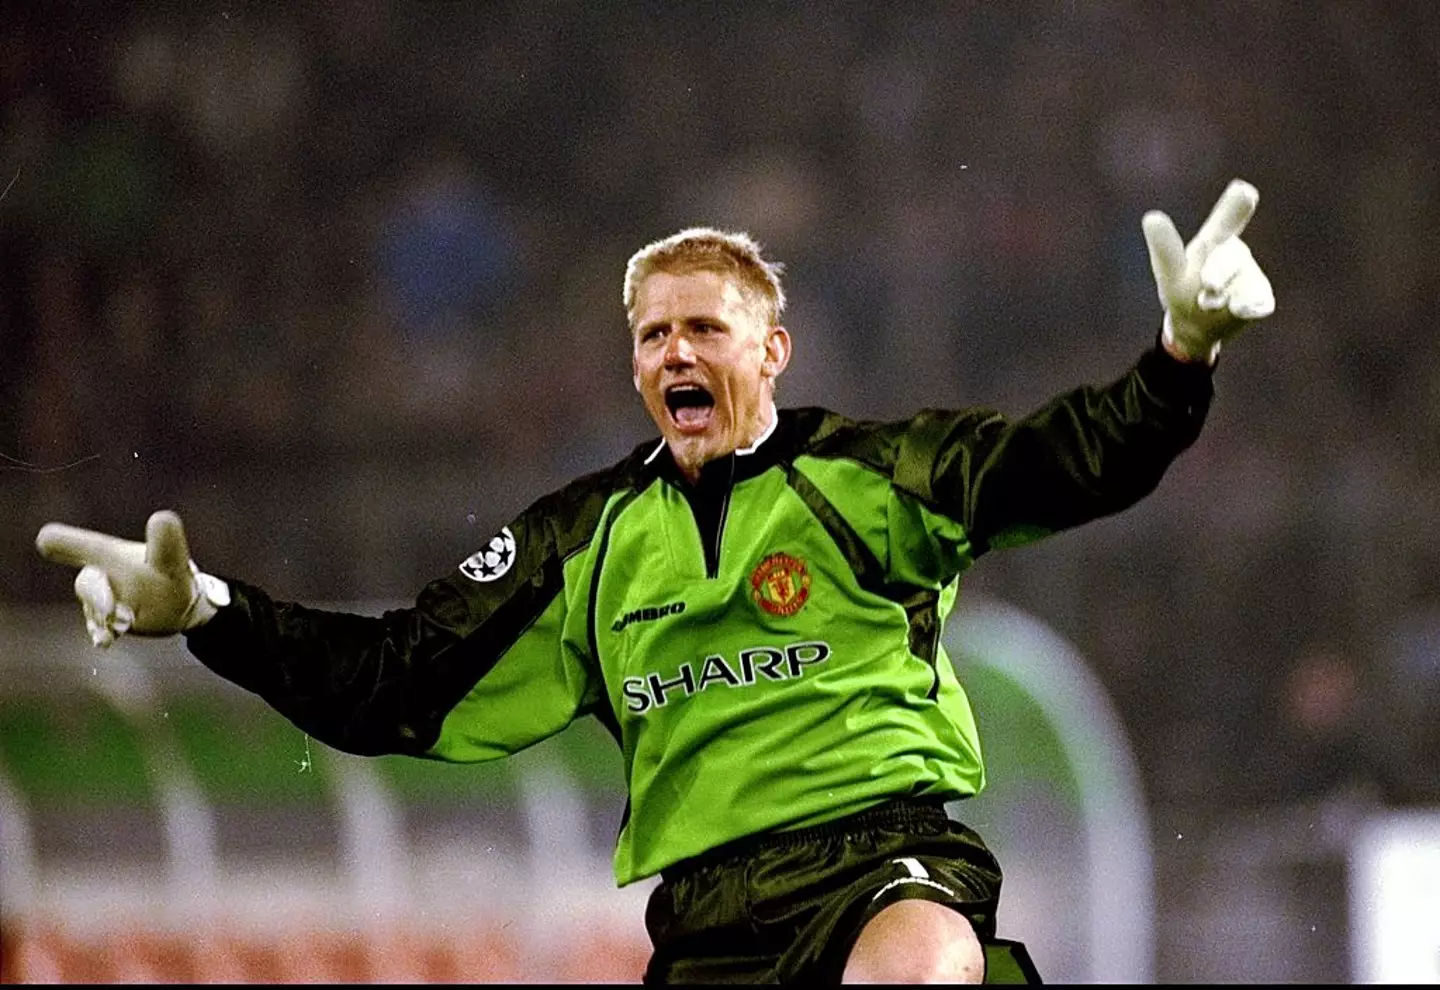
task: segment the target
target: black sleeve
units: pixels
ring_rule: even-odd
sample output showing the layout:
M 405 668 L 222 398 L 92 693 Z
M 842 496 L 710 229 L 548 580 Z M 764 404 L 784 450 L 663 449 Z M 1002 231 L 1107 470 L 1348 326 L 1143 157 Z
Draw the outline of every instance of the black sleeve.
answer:
M 1012 421 L 990 410 L 921 414 L 903 441 L 896 478 L 965 527 L 975 557 L 989 549 L 1015 546 L 1126 509 L 1154 490 L 1173 460 L 1197 439 L 1213 397 L 1213 369 L 1206 364 L 1179 362 L 1156 344 L 1125 374 L 1108 385 L 1080 387 L 1058 397 L 1024 418 Z
M 463 604 L 439 582 L 431 585 L 412 608 L 389 611 L 378 617 L 319 610 L 293 603 L 276 601 L 259 588 L 227 576 L 233 600 L 204 625 L 185 635 L 191 654 L 212 671 L 254 693 L 313 737 L 337 749 L 362 755 L 424 752 L 438 735 L 441 721 L 465 688 L 482 671 L 454 649 L 463 639 L 463 624 L 452 620 Z
M 185 635 L 190 652 L 212 671 L 254 693 L 313 737 L 337 749 L 362 755 L 397 753 L 467 761 L 511 753 L 563 728 L 592 700 L 597 690 L 586 647 L 567 638 L 584 591 L 569 586 L 581 572 L 582 557 L 613 488 L 613 473 L 586 477 L 528 507 L 476 555 L 423 589 L 412 606 L 369 616 L 322 610 L 275 600 L 258 587 L 227 577 L 233 600 L 204 625 Z

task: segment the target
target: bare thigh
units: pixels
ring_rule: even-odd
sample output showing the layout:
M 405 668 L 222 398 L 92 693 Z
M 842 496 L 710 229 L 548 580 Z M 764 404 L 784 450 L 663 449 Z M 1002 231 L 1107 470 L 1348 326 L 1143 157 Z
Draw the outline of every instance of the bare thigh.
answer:
M 959 913 L 939 903 L 921 899 L 906 899 L 887 906 L 865 925 L 849 955 L 842 978 L 844 983 L 982 983 L 985 969 L 983 949 L 969 921 Z

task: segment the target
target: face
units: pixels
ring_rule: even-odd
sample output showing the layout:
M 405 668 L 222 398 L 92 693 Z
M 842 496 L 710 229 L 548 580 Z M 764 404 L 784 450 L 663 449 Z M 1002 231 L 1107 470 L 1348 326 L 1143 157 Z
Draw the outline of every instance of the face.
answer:
M 789 361 L 790 339 L 783 327 L 768 325 L 758 308 L 748 304 L 736 283 L 718 272 L 697 271 L 684 274 L 660 272 L 649 275 L 636 287 L 633 341 L 634 384 L 683 474 L 694 482 L 703 464 L 754 443 L 770 424 L 774 414 L 773 391 L 775 380 Z

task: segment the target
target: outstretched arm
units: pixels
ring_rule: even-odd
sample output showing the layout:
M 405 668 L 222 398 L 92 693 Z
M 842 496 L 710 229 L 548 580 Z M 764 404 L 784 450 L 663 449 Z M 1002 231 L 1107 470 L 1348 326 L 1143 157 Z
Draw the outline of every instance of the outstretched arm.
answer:
M 364 755 L 399 753 L 471 762 L 506 755 L 559 731 L 599 698 L 587 658 L 566 634 L 570 597 L 566 594 L 562 549 L 547 533 L 547 513 L 533 507 L 510 525 L 526 542 L 513 551 L 502 577 L 475 579 L 460 569 L 427 585 L 412 606 L 370 616 L 315 609 L 273 599 L 257 586 L 202 574 L 190 560 L 183 528 L 173 511 L 151 515 L 144 544 L 54 522 L 40 529 L 36 547 L 50 560 L 81 568 L 74 584 L 94 643 L 106 647 L 126 632 L 150 637 L 185 633 L 190 653 L 215 673 L 256 694 L 308 734 L 337 749 Z

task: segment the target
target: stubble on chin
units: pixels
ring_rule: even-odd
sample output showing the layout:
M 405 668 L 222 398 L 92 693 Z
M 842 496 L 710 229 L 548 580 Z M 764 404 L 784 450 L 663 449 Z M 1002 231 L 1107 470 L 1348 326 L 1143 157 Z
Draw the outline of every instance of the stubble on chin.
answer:
M 673 458 L 683 473 L 697 475 L 706 460 L 705 453 L 706 446 L 704 438 L 678 437 L 672 439 L 668 444 Z

